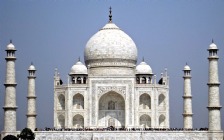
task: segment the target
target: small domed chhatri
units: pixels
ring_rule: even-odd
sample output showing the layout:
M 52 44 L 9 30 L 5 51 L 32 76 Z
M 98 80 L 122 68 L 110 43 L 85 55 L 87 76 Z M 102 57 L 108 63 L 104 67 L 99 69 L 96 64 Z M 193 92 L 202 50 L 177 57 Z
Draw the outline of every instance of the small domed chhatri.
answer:
M 143 60 L 138 66 L 137 64 L 136 70 L 136 74 L 153 74 L 152 71 L 151 67 L 145 62 Z
M 191 70 L 189 65 L 187 63 L 184 67 L 184 71 L 189 70 L 187 71 Z
M 76 64 L 72 66 L 70 73 L 71 74 L 87 74 L 87 67 L 79 60 Z
M 212 43 L 210 45 L 208 50 L 217 50 L 218 49 L 216 44 L 214 42 L 212 38 Z
M 36 71 L 35 67 L 32 62 L 28 69 L 29 70 Z
M 13 44 L 11 39 L 10 42 L 7 46 L 7 50 L 16 50 L 14 45 Z

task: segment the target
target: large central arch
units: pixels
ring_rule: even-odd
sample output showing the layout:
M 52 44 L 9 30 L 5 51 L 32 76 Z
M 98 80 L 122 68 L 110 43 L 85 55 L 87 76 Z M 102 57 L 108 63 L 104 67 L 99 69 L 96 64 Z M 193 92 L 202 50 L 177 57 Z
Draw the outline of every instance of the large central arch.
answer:
M 118 127 L 124 127 L 125 125 L 125 101 L 123 97 L 119 94 L 113 91 L 109 91 L 109 92 L 103 95 L 99 100 L 99 104 L 98 121 L 98 127 L 107 127 L 111 126 Z

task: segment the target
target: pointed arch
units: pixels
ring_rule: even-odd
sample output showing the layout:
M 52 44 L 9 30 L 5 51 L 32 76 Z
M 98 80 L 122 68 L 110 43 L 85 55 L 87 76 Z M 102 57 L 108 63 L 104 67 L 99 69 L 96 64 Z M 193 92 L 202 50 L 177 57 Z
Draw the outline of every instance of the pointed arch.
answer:
M 158 105 L 161 106 L 165 106 L 165 98 L 164 94 L 160 94 L 159 96 Z
M 84 128 L 84 119 L 82 115 L 78 114 L 74 116 L 73 119 L 73 127 L 76 128 Z
M 159 127 L 165 127 L 165 121 L 166 117 L 162 114 L 161 116 L 160 114 L 159 121 Z
M 82 94 L 78 93 L 74 95 L 73 98 L 73 109 L 84 109 L 84 98 Z
M 82 84 L 82 80 L 81 77 L 77 77 L 77 81 L 76 79 L 77 84 Z
M 98 117 L 98 126 L 101 127 L 107 127 L 111 126 L 118 127 L 124 127 L 125 125 L 125 101 L 122 95 L 114 91 L 109 91 L 101 96 L 99 100 L 99 105 L 98 112 L 99 110 Z
M 140 84 L 140 78 L 138 77 L 136 77 L 136 83 L 139 84 Z
M 85 76 L 83 79 L 83 83 L 86 84 L 87 82 L 86 83 L 87 79 Z
M 139 98 L 139 109 L 151 109 L 151 99 L 150 95 L 149 95 L 146 93 L 142 94 Z
M 61 93 L 58 97 L 58 110 L 65 110 L 65 96 L 62 94 Z
M 58 122 L 59 126 L 58 124 L 59 128 L 65 128 L 65 119 L 64 115 L 59 115 L 58 118 Z
M 142 84 L 146 84 L 146 77 L 142 77 Z
M 144 128 L 148 128 L 151 127 L 151 117 L 149 115 L 143 114 L 145 115 L 141 115 L 140 119 L 139 117 L 140 126 Z

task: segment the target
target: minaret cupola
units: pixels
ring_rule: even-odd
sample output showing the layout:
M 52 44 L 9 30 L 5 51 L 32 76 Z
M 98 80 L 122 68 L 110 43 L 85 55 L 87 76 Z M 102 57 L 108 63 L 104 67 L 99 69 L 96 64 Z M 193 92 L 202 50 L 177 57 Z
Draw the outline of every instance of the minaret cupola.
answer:
M 6 50 L 7 54 L 7 58 L 9 58 L 14 59 L 12 58 L 16 59 L 15 54 L 16 49 L 14 45 L 12 44 L 12 40 L 9 41 L 11 42 L 7 45 Z
M 218 48 L 212 39 L 212 42 L 209 47 L 208 49 L 209 53 L 209 57 L 217 57 L 217 53 L 219 49 Z

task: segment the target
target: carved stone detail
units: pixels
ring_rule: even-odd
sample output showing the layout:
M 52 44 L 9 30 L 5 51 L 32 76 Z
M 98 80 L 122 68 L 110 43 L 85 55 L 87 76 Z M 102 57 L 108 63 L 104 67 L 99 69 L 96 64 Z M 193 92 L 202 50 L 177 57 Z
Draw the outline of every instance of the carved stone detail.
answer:
M 101 96 L 106 93 L 110 91 L 114 91 L 121 94 L 124 98 L 125 100 L 126 96 L 126 87 L 124 86 L 99 86 L 98 89 L 98 98 L 99 100 Z

